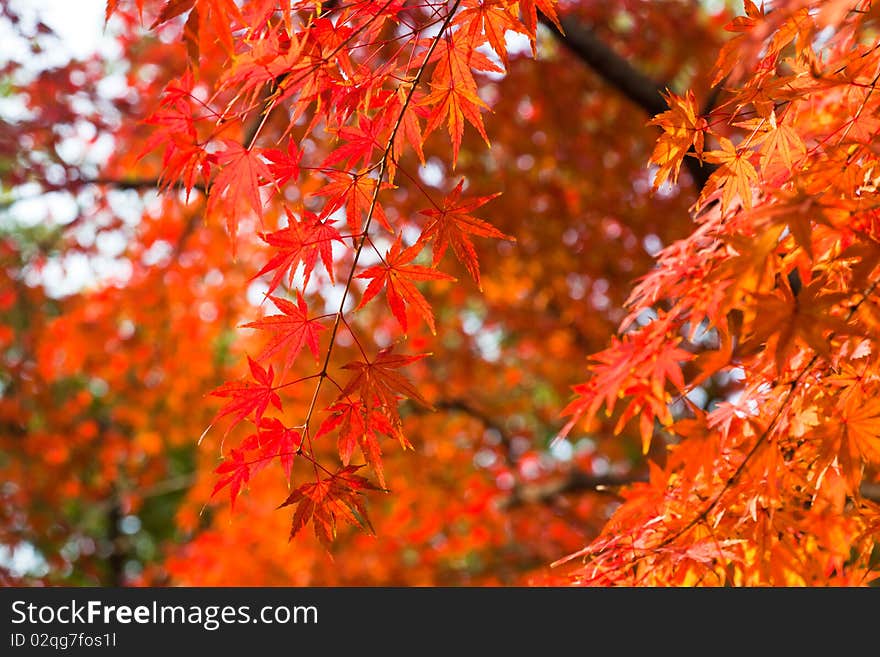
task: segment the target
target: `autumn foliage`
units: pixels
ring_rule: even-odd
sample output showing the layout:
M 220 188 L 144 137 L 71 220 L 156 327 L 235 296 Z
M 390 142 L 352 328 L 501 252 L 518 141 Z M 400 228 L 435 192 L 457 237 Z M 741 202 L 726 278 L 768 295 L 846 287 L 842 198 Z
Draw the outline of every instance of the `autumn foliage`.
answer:
M 260 584 L 866 585 L 878 577 L 880 518 L 880 163 L 879 10 L 870 0 L 789 1 L 728 7 L 680 2 L 428 1 L 109 0 L 105 17 L 123 66 L 99 56 L 41 68 L 10 60 L 6 95 L 19 114 L 0 128 L 0 159 L 8 201 L 0 231 L 0 460 L 0 546 L 39 555 L 29 571 L 0 562 L 9 582 Z M 21 220 L 23 204 L 34 197 L 66 199 L 73 217 Z M 4 19 L 40 54 L 52 31 L 5 8 Z M 78 259 L 98 272 L 90 284 L 58 294 L 51 286 Z

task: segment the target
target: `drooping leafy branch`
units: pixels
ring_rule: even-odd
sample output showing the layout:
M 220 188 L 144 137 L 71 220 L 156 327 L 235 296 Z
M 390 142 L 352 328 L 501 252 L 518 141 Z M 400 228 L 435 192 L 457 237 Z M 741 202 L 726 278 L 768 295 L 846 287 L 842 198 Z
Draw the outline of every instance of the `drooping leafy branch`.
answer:
M 275 252 L 257 275 L 272 275 L 265 295 L 283 312 L 246 325 L 273 333 L 270 342 L 250 365 L 253 381 L 227 383 L 213 393 L 228 400 L 214 421 L 230 418 L 225 434 L 241 421 L 252 420 L 257 430 L 241 442 L 218 467 L 216 492 L 228 486 L 233 502 L 253 474 L 272 460 L 280 460 L 289 478 L 299 457 L 309 463 L 313 476 L 293 492 L 285 504 L 297 504 L 291 537 L 313 518 L 317 536 L 327 544 L 334 538 L 336 516 L 369 485 L 349 464 L 357 447 L 378 479 L 379 488 L 385 486 L 379 436 L 386 436 L 407 447 L 396 404 L 403 398 L 428 403 L 398 370 L 424 357 L 399 355 L 389 346 L 370 357 L 371 347 L 359 338 L 347 305 L 357 280 L 367 279 L 357 310 L 384 291 L 391 311 L 405 333 L 414 315 L 434 330 L 433 312 L 415 282 L 454 280 L 436 269 L 449 246 L 479 285 L 479 270 L 471 236 L 506 238 L 504 234 L 470 213 L 492 198 L 463 199 L 463 181 L 440 203 L 425 192 L 427 222 L 391 222 L 380 198 L 401 171 L 411 180 L 414 176 L 403 168 L 408 149 L 424 161 L 422 142 L 444 123 L 451 139 L 454 167 L 467 121 L 486 139 L 474 72 L 501 72 L 508 53 L 501 34 L 512 29 L 536 39 L 536 8 L 523 6 L 520 20 L 514 2 L 409 4 L 396 1 L 360 2 L 342 6 L 299 3 L 279 12 L 273 7 L 238 7 L 196 2 L 165 4 L 152 27 L 185 20 L 182 37 L 189 45 L 191 73 L 168 86 L 160 110 L 149 120 L 159 128 L 147 147 L 164 149 L 163 182 L 182 180 L 187 193 L 202 180 L 208 194 L 207 213 L 224 218 L 234 244 L 241 221 L 251 212 L 261 220 L 280 207 L 284 225 L 261 236 Z M 307 291 L 319 259 L 331 284 L 338 266 L 347 268 L 337 309 L 330 315 L 311 316 Z M 227 46 L 232 63 L 213 89 L 199 91 L 197 80 L 202 41 L 216 39 Z M 266 414 L 272 408 L 283 414 L 283 395 L 294 394 L 309 381 L 315 381 L 304 419 L 291 427 Z M 306 344 L 317 359 L 323 334 L 328 335 L 317 373 L 290 381 L 283 379 Z M 351 373 L 347 383 L 334 372 L 333 359 L 343 329 L 361 357 L 338 367 Z M 288 125 L 272 148 L 259 145 L 270 116 L 284 106 Z M 341 469 L 318 454 L 315 442 L 336 431 Z M 316 131 L 336 135 L 336 144 L 321 156 L 309 152 L 309 135 Z M 293 286 L 299 265 L 304 271 L 293 301 L 272 295 L 281 287 Z M 383 256 L 372 228 L 377 223 L 395 239 Z M 289 203 L 284 190 L 295 183 L 309 190 L 298 203 Z M 364 508 L 343 516 L 369 528 Z M 414 263 L 429 244 L 434 248 L 430 266 Z M 338 390 L 328 403 L 321 394 L 327 381 Z M 371 251 L 379 263 L 363 267 L 363 252 Z M 250 122 L 244 141 L 229 136 Z M 343 214 L 349 231 L 346 235 L 334 226 Z M 420 230 L 404 245 L 405 227 Z M 313 429 L 318 413 L 325 415 L 317 430 Z M 481 52 L 488 45 L 496 60 Z M 551 5 L 542 9 L 555 19 Z

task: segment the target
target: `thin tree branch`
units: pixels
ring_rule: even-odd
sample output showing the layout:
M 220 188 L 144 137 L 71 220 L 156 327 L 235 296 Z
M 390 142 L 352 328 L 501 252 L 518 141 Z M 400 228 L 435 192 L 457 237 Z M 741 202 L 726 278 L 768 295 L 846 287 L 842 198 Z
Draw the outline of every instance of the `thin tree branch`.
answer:
M 509 497 L 500 503 L 499 510 L 509 510 L 529 504 L 551 504 L 560 497 L 568 493 L 591 492 L 616 496 L 615 488 L 645 480 L 642 476 L 633 474 L 621 475 L 594 475 L 578 470 L 573 470 L 565 477 L 554 481 L 537 484 L 524 484 L 518 477 Z M 481 422 L 486 428 L 494 430 L 499 434 L 508 465 L 515 471 L 516 461 L 512 453 L 513 438 L 500 422 L 480 410 L 465 400 L 455 398 L 438 400 L 433 404 L 436 409 L 463 413 Z
M 393 162 L 393 149 L 396 136 L 402 125 L 406 111 L 413 99 L 419 82 L 424 74 L 433 53 L 443 35 L 449 27 L 462 0 L 456 0 L 443 20 L 438 33 L 424 55 L 424 60 L 410 82 L 410 87 L 402 103 L 401 109 L 389 134 L 387 142 L 378 165 L 375 186 L 373 190 L 363 227 L 363 234 L 357 244 L 341 298 L 330 332 L 329 342 L 308 409 L 302 426 L 305 438 L 308 442 L 308 452 L 301 450 L 304 456 L 311 457 L 313 453 L 310 425 L 322 385 L 329 377 L 328 370 L 331 358 L 336 342 L 336 336 L 345 314 L 345 304 L 352 287 L 354 275 L 360 256 L 369 237 L 369 231 L 374 218 L 383 181 L 389 166 L 389 162 Z M 382 10 L 391 4 L 391 0 L 387 1 Z M 313 465 L 318 466 L 317 461 L 312 460 Z M 358 29 L 364 29 L 368 23 Z
M 462 399 L 455 398 L 453 399 L 442 399 L 435 402 L 434 407 L 438 410 L 444 410 L 463 413 L 481 422 L 486 428 L 494 431 L 498 434 L 505 453 L 505 458 L 509 465 L 514 466 L 515 462 L 512 453 L 512 449 L 513 437 L 502 424 L 474 406 L 470 403 Z
M 652 117 L 668 110 L 669 107 L 662 93 L 665 87 L 649 77 L 639 70 L 596 35 L 590 27 L 573 17 L 561 17 L 560 22 L 564 33 L 545 17 L 541 16 L 540 20 L 554 35 L 564 47 L 586 64 L 607 83 Z M 710 164 L 705 164 L 693 157 L 686 157 L 685 163 L 698 192 L 702 190 L 715 167 Z

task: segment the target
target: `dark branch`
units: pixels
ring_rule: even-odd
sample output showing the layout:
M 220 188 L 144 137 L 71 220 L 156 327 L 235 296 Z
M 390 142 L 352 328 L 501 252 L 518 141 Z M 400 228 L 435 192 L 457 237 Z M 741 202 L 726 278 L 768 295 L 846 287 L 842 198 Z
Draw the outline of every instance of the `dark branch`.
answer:
M 560 20 L 564 34 L 550 21 L 542 18 L 542 22 L 567 49 L 588 65 L 605 81 L 652 116 L 666 111 L 668 106 L 662 95 L 663 87 L 637 69 L 598 37 L 593 30 L 575 18 L 563 17 Z
M 160 191 L 160 181 L 156 178 L 119 179 L 100 177 L 99 178 L 83 179 L 72 182 L 71 185 L 96 185 L 109 186 L 124 190 L 149 191 Z M 193 189 L 198 191 L 204 194 L 206 192 L 204 185 L 197 183 L 193 185 Z M 184 184 L 179 183 L 172 183 L 169 187 L 175 189 L 185 189 Z
M 563 16 L 560 20 L 564 34 L 550 21 L 542 16 L 541 21 L 567 49 L 585 63 L 607 83 L 652 117 L 668 110 L 668 105 L 662 94 L 664 87 L 640 71 L 597 36 L 592 29 L 577 19 Z M 702 163 L 694 157 L 686 157 L 685 163 L 698 191 L 702 190 L 714 169 L 713 165 Z
M 520 486 L 514 490 L 512 495 L 499 506 L 503 509 L 510 509 L 529 504 L 552 504 L 560 497 L 567 494 L 589 492 L 602 493 L 616 496 L 616 488 L 645 481 L 645 477 L 633 474 L 625 475 L 616 475 L 596 476 L 575 469 L 568 476 L 555 481 L 538 484 Z M 863 498 L 876 503 L 880 503 L 880 483 L 863 482 L 860 488 L 860 493 Z
M 880 482 L 877 483 L 863 482 L 860 487 L 860 493 L 863 498 L 876 503 L 880 503 Z
M 0 201 L 0 209 L 4 209 L 19 201 L 40 197 L 48 193 L 65 192 L 74 192 L 86 186 L 94 185 L 114 188 L 118 190 L 131 190 L 143 192 L 150 191 L 160 192 L 160 181 L 156 178 L 142 178 L 120 179 L 105 177 L 98 177 L 94 178 L 80 178 L 61 184 L 49 184 L 44 181 L 41 182 L 42 188 L 32 194 L 18 196 Z M 185 189 L 184 185 L 180 182 L 169 184 L 169 188 L 179 190 Z M 203 194 L 206 190 L 203 184 L 194 184 L 193 189 Z
M 500 509 L 507 510 L 530 504 L 551 504 L 565 494 L 589 492 L 617 496 L 616 488 L 645 480 L 632 474 L 626 475 L 592 475 L 575 469 L 566 477 L 559 480 L 538 484 L 522 485 L 514 489 L 513 494 L 501 503 Z

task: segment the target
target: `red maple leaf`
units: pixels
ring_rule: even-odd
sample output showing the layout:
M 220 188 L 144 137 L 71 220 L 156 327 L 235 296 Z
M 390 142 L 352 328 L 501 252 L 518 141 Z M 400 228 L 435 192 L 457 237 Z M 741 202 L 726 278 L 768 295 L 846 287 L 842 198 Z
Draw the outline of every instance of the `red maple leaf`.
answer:
M 212 497 L 226 486 L 230 486 L 230 503 L 233 510 L 236 499 L 243 485 L 248 482 L 250 475 L 250 470 L 249 465 L 245 460 L 245 455 L 244 450 L 236 449 L 232 449 L 229 458 L 224 459 L 213 472 L 221 476 L 216 483 L 212 492 Z
M 337 516 L 351 524 L 359 526 L 368 531 L 373 532 L 362 498 L 364 490 L 379 490 L 364 477 L 354 474 L 363 466 L 348 466 L 329 476 L 303 485 L 294 490 L 279 507 L 298 505 L 293 516 L 290 535 L 291 540 L 311 519 L 317 539 L 328 549 L 335 538 Z
M 354 374 L 342 391 L 340 398 L 358 392 L 369 409 L 376 405 L 391 408 L 395 408 L 399 397 L 410 398 L 430 408 L 431 406 L 411 383 L 396 370 L 426 357 L 428 354 L 409 355 L 393 354 L 393 346 L 381 350 L 373 361 L 355 361 L 344 365 L 343 369 L 352 370 Z
M 218 172 L 213 183 L 211 192 L 231 199 L 240 195 L 245 197 L 257 215 L 262 217 L 262 201 L 259 191 L 261 179 L 265 181 L 272 180 L 272 173 L 267 164 L 262 160 L 258 149 L 247 149 L 234 140 L 227 139 L 223 141 L 226 146 L 225 150 L 215 154 L 214 157 L 218 165 Z
M 387 253 L 383 263 L 369 268 L 358 274 L 357 278 L 372 279 L 365 291 L 358 307 L 362 307 L 372 299 L 384 288 L 392 312 L 405 331 L 407 327 L 406 305 L 414 308 L 427 323 L 432 333 L 436 333 L 434 319 L 430 305 L 412 281 L 441 280 L 456 280 L 452 277 L 431 267 L 410 264 L 422 250 L 418 243 L 406 249 L 402 249 L 402 240 L 399 234 L 397 239 Z
M 169 0 L 162 9 L 159 15 L 151 25 L 150 30 L 154 29 L 158 26 L 192 9 L 195 4 L 196 0 Z
M 446 120 L 453 149 L 452 164 L 455 168 L 464 130 L 465 119 L 473 125 L 488 145 L 489 141 L 482 120 L 481 109 L 490 109 L 478 94 L 478 87 L 471 70 L 501 73 L 503 69 L 494 64 L 486 55 L 472 48 L 469 38 L 460 35 L 459 31 L 442 40 L 434 50 L 431 59 L 437 62 L 430 82 L 431 92 L 420 101 L 420 105 L 429 110 L 424 134 L 425 138 Z
M 361 114 L 358 127 L 343 127 L 337 132 L 337 136 L 343 141 L 342 145 L 333 150 L 325 159 L 320 168 L 329 168 L 341 164 L 344 169 L 348 169 L 360 162 L 364 168 L 369 167 L 373 161 L 374 152 L 383 150 L 382 132 L 386 129 L 386 121 L 369 119 Z
M 145 123 L 156 127 L 154 133 L 150 136 L 138 157 L 138 160 L 156 148 L 163 147 L 163 167 L 159 179 L 159 187 L 165 189 L 180 181 L 186 191 L 188 197 L 200 174 L 206 181 L 210 174 L 210 162 L 207 154 L 199 143 L 194 120 L 194 110 L 192 105 L 194 78 L 188 70 L 177 82 L 171 82 L 164 90 L 160 108 L 146 119 Z
M 262 160 L 258 150 L 244 147 L 234 140 L 224 139 L 226 149 L 213 155 L 211 159 L 217 164 L 217 171 L 209 192 L 209 212 L 219 207 L 221 212 L 226 218 L 227 229 L 232 241 L 234 256 L 238 223 L 242 212 L 240 200 L 245 199 L 261 220 L 263 215 L 261 198 L 259 188 L 262 183 L 272 180 L 272 173 L 267 164 Z
M 332 283 L 334 281 L 333 272 L 332 241 L 342 242 L 342 237 L 332 225 L 332 220 L 321 220 L 311 212 L 304 212 L 300 221 L 285 207 L 288 218 L 288 226 L 278 231 L 261 235 L 262 239 L 275 249 L 276 253 L 262 269 L 256 274 L 255 278 L 274 270 L 267 294 L 271 294 L 278 286 L 287 273 L 290 285 L 300 262 L 304 264 L 304 287 L 308 285 L 311 274 L 319 256 Z
M 322 423 L 315 436 L 316 440 L 337 428 L 340 429 L 337 445 L 338 451 L 343 465 L 348 465 L 359 437 L 366 433 L 366 424 L 364 420 L 364 407 L 362 403 L 347 401 L 335 404 L 326 410 L 332 412 Z
M 441 209 L 430 209 L 419 212 L 431 218 L 422 233 L 421 240 L 428 240 L 434 237 L 433 252 L 433 264 L 437 266 L 450 245 L 457 258 L 467 269 L 480 287 L 479 264 L 474 246 L 469 235 L 510 240 L 515 240 L 490 224 L 471 215 L 473 211 L 500 195 L 500 193 L 482 197 L 460 201 L 464 180 L 463 178 L 445 200 Z
M 251 374 L 257 385 L 252 382 L 227 382 L 210 393 L 211 395 L 231 399 L 220 409 L 211 422 L 211 427 L 219 420 L 228 415 L 232 415 L 232 421 L 223 436 L 228 435 L 232 428 L 253 412 L 255 419 L 255 423 L 259 425 L 263 415 L 270 403 L 278 409 L 282 409 L 281 400 L 272 387 L 274 372 L 271 366 L 265 371 L 256 361 L 248 357 Z
M 261 153 L 269 162 L 268 166 L 274 179 L 274 183 L 280 188 L 292 179 L 295 180 L 299 177 L 300 169 L 300 163 L 302 156 L 302 151 L 297 149 L 295 140 L 289 140 L 286 152 L 279 149 L 266 149 Z
M 341 461 L 346 467 L 350 463 L 355 447 L 360 447 L 365 459 L 376 474 L 381 487 L 385 488 L 385 479 L 377 433 L 398 439 L 404 447 L 411 446 L 402 435 L 396 422 L 377 409 L 367 409 L 363 402 L 346 400 L 335 404 L 328 409 L 332 414 L 323 422 L 316 435 L 316 439 L 338 428 L 339 432 L 337 446 Z
M 230 23 L 230 19 L 235 23 L 243 23 L 244 19 L 238 6 L 234 0 L 168 0 L 159 15 L 150 28 L 150 30 L 191 10 L 196 18 L 210 25 L 219 41 L 231 55 L 234 51 L 234 44 Z M 199 28 L 193 28 L 197 37 Z M 193 16 L 191 15 L 187 23 L 191 22 Z M 138 3 L 142 5 L 142 0 Z
M 284 371 L 291 366 L 303 348 L 307 345 L 317 361 L 319 354 L 319 334 L 326 328 L 317 319 L 308 319 L 308 308 L 302 294 L 297 290 L 297 304 L 278 297 L 269 297 L 283 314 L 267 316 L 258 321 L 245 324 L 242 326 L 273 332 L 272 337 L 257 359 L 261 361 L 267 359 L 280 350 L 286 350 L 284 361 Z
M 286 476 L 290 481 L 294 459 L 297 454 L 302 443 L 302 434 L 294 429 L 287 427 L 278 418 L 263 418 L 256 433 L 248 437 L 243 443 L 254 447 L 259 450 L 259 459 L 252 468 L 252 473 L 266 466 L 275 458 L 279 459 Z
M 361 217 L 368 216 L 372 207 L 372 216 L 376 218 L 384 228 L 393 232 L 390 224 L 381 205 L 378 201 L 373 205 L 373 200 L 376 184 L 376 180 L 364 174 L 355 174 L 339 171 L 325 171 L 325 175 L 332 180 L 321 187 L 314 195 L 329 197 L 320 217 L 326 217 L 344 207 L 346 214 L 347 222 L 352 233 L 357 234 L 361 233 Z M 381 189 L 386 189 L 392 187 L 387 183 L 382 183 Z

